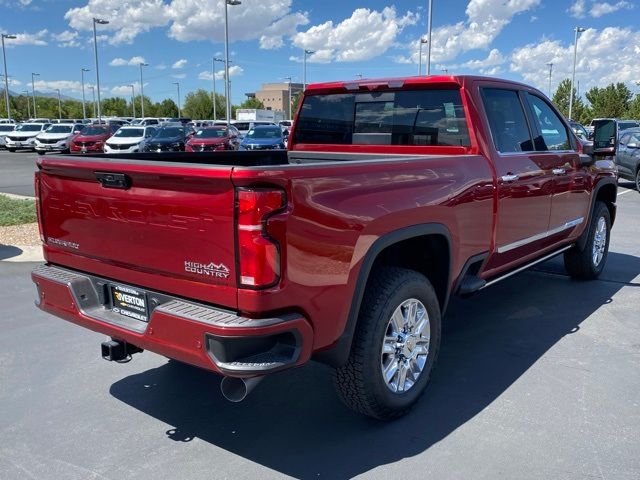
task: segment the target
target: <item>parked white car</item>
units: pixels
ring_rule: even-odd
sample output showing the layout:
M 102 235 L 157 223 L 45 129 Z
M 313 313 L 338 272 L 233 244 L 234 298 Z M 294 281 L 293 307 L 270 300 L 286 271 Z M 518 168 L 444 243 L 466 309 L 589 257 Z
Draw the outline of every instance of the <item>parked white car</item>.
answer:
M 70 148 L 70 144 L 73 138 L 84 129 L 85 125 L 78 123 L 62 123 L 51 125 L 42 133 L 37 136 L 35 140 L 35 149 L 37 153 L 41 155 L 51 151 L 56 151 L 68 153 Z
M 237 128 L 240 133 L 241 138 L 245 137 L 249 131 L 259 126 L 276 126 L 275 122 L 265 121 L 246 121 L 232 120 L 230 124 Z
M 133 153 L 142 151 L 146 141 L 155 135 L 157 128 L 153 126 L 123 126 L 111 137 L 106 141 L 104 148 L 104 152 L 108 154 L 125 153 Z
M 161 123 L 159 119 L 154 117 L 147 117 L 143 118 L 139 118 L 135 119 L 131 122 L 131 125 L 154 126 L 158 126 Z
M 35 151 L 35 144 L 36 136 L 45 131 L 51 124 L 45 123 L 21 123 L 16 126 L 14 131 L 7 135 L 5 141 L 6 147 L 10 152 L 14 152 L 19 149 L 25 149 Z
M 5 139 L 8 134 L 13 131 L 16 125 L 15 124 L 7 123 L 0 123 L 0 148 L 6 148 L 6 146 Z

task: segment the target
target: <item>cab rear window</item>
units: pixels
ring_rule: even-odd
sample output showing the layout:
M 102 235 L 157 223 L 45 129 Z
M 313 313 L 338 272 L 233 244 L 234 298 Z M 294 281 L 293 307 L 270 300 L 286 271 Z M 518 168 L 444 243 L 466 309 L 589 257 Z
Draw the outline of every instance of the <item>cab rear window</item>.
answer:
M 318 144 L 362 145 L 469 146 L 470 142 L 468 128 L 459 90 L 440 89 L 389 92 L 332 94 L 307 96 L 299 113 L 295 136 L 295 143 Z

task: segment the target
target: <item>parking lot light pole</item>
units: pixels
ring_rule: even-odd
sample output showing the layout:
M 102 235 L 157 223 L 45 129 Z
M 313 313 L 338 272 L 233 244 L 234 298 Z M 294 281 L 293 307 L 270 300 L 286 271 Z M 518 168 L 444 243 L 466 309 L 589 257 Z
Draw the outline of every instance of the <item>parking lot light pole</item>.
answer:
M 35 76 L 40 76 L 40 74 L 38 73 L 31 73 L 32 79 L 32 88 L 33 100 L 33 104 L 34 120 L 37 116 L 37 108 L 36 104 L 35 87 L 35 79 L 34 81 Z
M 132 95 L 132 106 L 133 116 L 134 120 L 136 118 L 135 99 L 135 88 L 133 84 L 129 85 L 130 89 L 131 87 Z
M 56 89 L 57 93 L 58 102 L 59 112 L 59 120 L 63 119 L 62 118 L 61 101 L 61 96 L 60 89 Z
M 223 63 L 224 65 L 224 59 L 214 57 L 213 60 L 212 74 L 213 76 L 213 117 L 214 121 L 217 121 L 217 116 L 216 95 L 217 95 L 216 90 L 215 64 L 217 62 Z
M 228 6 L 236 6 L 241 5 L 241 0 L 225 0 L 225 85 L 226 107 L 226 114 L 227 126 L 230 127 L 231 117 L 231 106 L 229 82 L 229 49 Z
M 552 76 L 554 63 L 548 63 L 547 65 L 549 68 L 549 96 L 550 100 L 552 96 Z
M 422 53 L 423 45 L 429 42 L 428 41 L 422 37 L 420 38 L 419 51 L 419 64 L 418 75 L 421 76 L 422 74 Z
M 97 24 L 104 25 L 110 23 L 106 20 L 100 19 L 94 17 L 93 20 L 94 51 L 95 57 L 96 77 L 97 99 L 97 106 L 98 122 L 101 122 L 101 105 L 100 88 L 99 69 L 98 52 L 97 41 L 96 26 Z
M 177 96 L 178 104 L 177 102 L 178 112 L 178 118 L 181 118 L 181 108 L 180 89 L 180 83 L 178 82 L 173 82 L 173 84 L 177 86 Z
M 31 111 L 29 97 L 29 91 L 27 90 L 25 90 L 21 93 L 24 93 L 27 101 L 28 114 L 28 118 L 31 118 Z
M 145 67 L 149 65 L 150 64 L 142 62 L 139 64 L 140 70 L 140 80 L 141 102 L 141 118 L 145 118 L 144 105 L 144 93 L 143 72 L 143 67 Z
M 306 90 L 307 80 L 307 57 L 315 53 L 315 51 L 307 49 L 304 50 L 303 71 L 303 91 Z
M 95 118 L 96 118 L 96 104 L 95 87 L 91 86 L 87 88 L 89 88 L 92 92 L 93 102 L 93 108 L 92 106 L 93 113 L 92 117 Z
M 8 79 L 8 75 L 6 59 L 5 43 L 5 39 L 14 39 L 18 38 L 14 35 L 6 34 L 1 34 L 3 55 L 4 70 L 5 90 L 5 99 L 6 105 L 7 119 L 11 119 L 10 106 L 9 94 Z
M 291 120 L 292 116 L 292 100 L 291 96 L 292 92 L 292 78 L 290 75 L 289 77 L 285 77 L 285 80 L 288 80 L 288 120 Z
M 431 64 L 432 30 L 432 17 L 433 9 L 432 0 L 429 0 L 428 7 L 428 36 L 427 40 L 428 44 L 427 51 L 427 65 L 426 72 L 427 76 L 429 76 L 431 71 Z
M 585 32 L 586 28 L 578 26 L 574 28 L 575 35 L 574 46 L 574 55 L 573 70 L 571 84 L 569 106 L 569 114 L 568 118 L 572 120 L 573 99 L 574 95 L 573 94 L 574 89 L 575 77 L 577 58 L 577 46 L 578 38 L 579 34 Z
M 90 71 L 89 69 L 83 68 L 81 70 L 81 79 L 82 99 L 83 115 L 83 119 L 87 119 L 86 110 L 85 87 L 84 80 L 84 73 Z

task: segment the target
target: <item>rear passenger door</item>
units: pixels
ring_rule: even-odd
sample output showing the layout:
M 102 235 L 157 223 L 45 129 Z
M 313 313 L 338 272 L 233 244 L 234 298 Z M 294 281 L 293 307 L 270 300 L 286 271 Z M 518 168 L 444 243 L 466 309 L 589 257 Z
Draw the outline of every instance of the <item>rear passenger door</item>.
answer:
M 556 244 L 577 235 L 581 230 L 580 226 L 587 221 L 590 202 L 589 176 L 585 168 L 579 164 L 579 154 L 576 150 L 575 140 L 570 133 L 570 129 L 551 105 L 542 97 L 529 92 L 525 96 L 528 102 L 529 110 L 534 137 L 534 146 L 537 152 L 536 156 L 549 168 L 553 178 L 553 192 L 549 225 L 548 240 L 550 245 Z
M 523 92 L 513 89 L 482 87 L 481 91 L 484 106 L 494 144 L 493 161 L 496 169 L 498 201 L 494 252 L 488 260 L 485 270 L 488 275 L 494 275 L 525 261 L 527 256 L 532 256 L 545 246 L 546 234 L 548 230 L 554 179 L 552 170 L 555 160 L 546 155 L 541 155 L 535 151 L 532 131 L 526 112 L 526 100 Z

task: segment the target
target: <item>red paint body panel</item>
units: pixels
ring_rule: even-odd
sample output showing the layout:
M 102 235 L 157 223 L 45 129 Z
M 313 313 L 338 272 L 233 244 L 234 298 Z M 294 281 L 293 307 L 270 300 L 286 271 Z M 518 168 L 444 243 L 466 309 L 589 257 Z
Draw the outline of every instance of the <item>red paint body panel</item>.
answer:
M 289 145 L 290 153 L 315 152 L 361 154 L 363 160 L 263 167 L 221 166 L 82 158 L 46 157 L 38 160 L 41 169 L 39 192 L 47 262 L 122 282 L 224 307 L 252 319 L 294 313 L 308 320 L 312 333 L 308 334 L 309 352 L 331 347 L 344 332 L 363 260 L 375 241 L 392 232 L 411 226 L 429 223 L 442 224 L 450 234 L 451 249 L 450 290 L 458 280 L 468 259 L 483 253 L 488 257 L 478 275 L 488 279 L 575 240 L 586 228 L 594 187 L 603 177 L 615 178 L 614 170 L 579 166 L 577 152 L 558 155 L 543 153 L 500 155 L 494 148 L 479 92 L 482 84 L 535 91 L 515 82 L 489 80 L 477 77 L 418 77 L 402 79 L 403 87 L 398 87 L 398 79 L 310 85 L 306 95 L 344 92 L 345 84 L 358 83 L 363 90 L 388 89 L 391 81 L 395 89 L 441 87 L 460 89 L 469 129 L 470 147 L 327 145 L 303 145 L 295 143 L 295 126 Z M 285 210 L 266 220 L 265 233 L 279 245 L 281 272 L 279 284 L 266 290 L 237 289 L 234 198 L 236 188 L 257 186 L 283 189 L 286 194 Z M 199 332 L 193 325 L 170 324 L 160 342 L 149 344 L 151 340 L 82 318 L 55 288 L 47 310 L 59 316 L 104 333 L 123 336 L 135 344 L 209 368 L 200 356 L 182 345 Z M 586 221 L 572 229 L 500 254 L 497 248 L 544 232 L 579 216 Z M 229 277 L 223 281 L 185 272 L 184 261 L 223 264 L 229 269 Z M 124 172 L 132 181 L 128 190 L 105 189 L 96 181 L 95 172 Z M 502 183 L 501 176 L 518 172 L 521 180 L 512 184 Z M 566 165 L 567 175 L 559 178 L 552 171 L 559 165 Z M 392 161 L 375 155 L 410 156 Z M 167 319 L 151 319 L 161 327 Z

